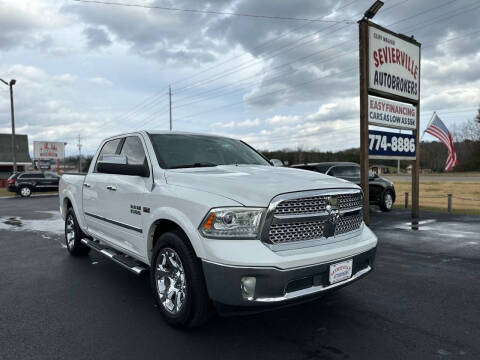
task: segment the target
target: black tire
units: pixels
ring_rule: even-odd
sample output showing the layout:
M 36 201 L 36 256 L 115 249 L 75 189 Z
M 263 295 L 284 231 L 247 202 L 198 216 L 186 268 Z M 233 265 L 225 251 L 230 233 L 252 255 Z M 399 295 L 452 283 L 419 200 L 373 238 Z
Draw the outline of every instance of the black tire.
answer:
M 157 305 L 165 320 L 171 325 L 176 327 L 189 328 L 197 327 L 207 322 L 213 314 L 213 307 L 208 295 L 205 283 L 201 262 L 196 256 L 188 240 L 182 232 L 178 231 L 173 231 L 162 234 L 157 241 L 153 250 L 150 275 L 152 292 Z M 163 270 L 169 267 L 163 260 L 172 258 L 180 260 L 180 275 L 183 270 L 183 277 L 178 275 L 176 280 L 172 283 L 170 277 L 161 276 L 168 272 L 157 270 L 161 265 Z M 167 296 L 160 294 L 159 288 L 163 286 L 164 292 L 171 291 L 171 283 L 175 284 L 175 288 L 180 288 L 180 292 L 176 292 L 173 297 L 175 304 L 173 310 L 168 311 Z M 173 268 L 170 263 L 170 268 L 169 274 L 174 273 L 179 267 Z M 176 304 L 182 299 L 180 308 L 176 310 Z M 169 286 L 167 290 L 166 285 Z
M 90 248 L 81 242 L 81 239 L 87 237 L 80 228 L 78 224 L 73 208 L 68 208 L 65 219 L 65 241 L 67 248 L 68 252 L 73 256 L 83 256 L 89 254 Z
M 22 197 L 30 197 L 32 192 L 32 189 L 28 186 L 23 186 L 18 190 L 18 194 Z
M 393 198 L 393 194 L 391 190 L 385 190 L 382 195 L 382 197 L 379 205 L 381 210 L 384 212 L 388 212 L 392 210 L 393 206 L 394 199 Z

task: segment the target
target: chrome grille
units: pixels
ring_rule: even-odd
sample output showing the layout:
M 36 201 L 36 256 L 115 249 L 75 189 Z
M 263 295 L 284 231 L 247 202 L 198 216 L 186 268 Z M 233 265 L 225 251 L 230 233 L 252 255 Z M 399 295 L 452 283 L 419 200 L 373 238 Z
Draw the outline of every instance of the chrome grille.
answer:
M 273 243 L 283 243 L 295 241 L 302 241 L 315 239 L 323 237 L 323 232 L 324 226 L 323 221 L 310 221 L 308 222 L 300 222 L 277 224 L 272 224 L 270 227 L 269 236 L 269 240 Z
M 273 205 L 270 209 L 270 213 L 262 236 L 262 240 L 273 245 L 292 244 L 303 241 L 316 240 L 327 243 L 331 240 L 333 236 L 342 235 L 360 229 L 363 219 L 362 209 L 363 201 L 361 192 L 357 190 L 325 190 L 313 191 L 297 194 L 280 195 L 272 201 Z M 326 229 L 327 222 L 333 220 L 326 206 L 332 204 L 331 197 L 337 197 L 337 206 L 331 206 L 340 211 L 340 215 L 335 225 L 335 231 L 326 237 L 324 233 Z
M 340 218 L 340 219 L 335 229 L 335 235 L 338 235 L 350 232 L 359 229 L 363 220 L 362 218 L 362 214 L 363 213 L 359 212 L 352 215 L 346 215 Z
M 326 196 L 316 196 L 314 197 L 309 197 L 287 200 L 280 202 L 277 206 L 275 210 L 275 214 L 308 214 L 325 211 L 326 203 Z
M 352 194 L 343 194 L 338 196 L 338 205 L 339 209 L 349 209 L 361 207 L 363 206 L 361 193 L 359 191 L 358 193 Z
M 325 211 L 329 195 L 322 195 L 320 196 L 303 197 L 294 199 L 290 199 L 282 201 L 278 204 L 275 210 L 275 214 L 284 215 L 291 215 L 312 214 Z M 362 201 L 361 192 L 338 195 L 338 209 L 349 209 L 363 206 L 362 205 Z

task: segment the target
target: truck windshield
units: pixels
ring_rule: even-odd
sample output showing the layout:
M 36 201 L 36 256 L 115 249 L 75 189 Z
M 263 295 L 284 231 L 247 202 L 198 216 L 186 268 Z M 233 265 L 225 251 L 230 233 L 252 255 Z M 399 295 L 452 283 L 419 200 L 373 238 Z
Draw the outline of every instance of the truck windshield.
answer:
M 246 144 L 238 140 L 214 136 L 202 135 L 172 134 L 149 134 L 154 148 L 161 167 L 165 169 L 175 169 L 193 167 L 205 167 L 221 165 L 238 165 L 243 164 L 272 166 L 269 162 L 258 153 Z
M 180 134 L 150 134 L 151 140 L 161 167 L 165 169 L 196 167 L 205 167 L 221 165 L 237 165 L 242 164 L 272 166 L 271 164 L 258 153 L 246 144 L 238 140 L 213 136 Z

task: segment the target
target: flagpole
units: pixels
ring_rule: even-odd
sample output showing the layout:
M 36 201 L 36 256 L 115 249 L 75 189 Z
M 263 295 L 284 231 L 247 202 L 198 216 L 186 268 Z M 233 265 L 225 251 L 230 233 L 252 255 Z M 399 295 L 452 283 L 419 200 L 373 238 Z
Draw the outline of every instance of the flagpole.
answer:
M 420 143 L 423 139 L 423 137 L 425 133 L 426 129 L 428 129 L 428 128 L 433 120 L 434 117 L 436 113 L 436 111 L 434 111 L 430 120 L 422 134 L 421 138 L 420 139 Z

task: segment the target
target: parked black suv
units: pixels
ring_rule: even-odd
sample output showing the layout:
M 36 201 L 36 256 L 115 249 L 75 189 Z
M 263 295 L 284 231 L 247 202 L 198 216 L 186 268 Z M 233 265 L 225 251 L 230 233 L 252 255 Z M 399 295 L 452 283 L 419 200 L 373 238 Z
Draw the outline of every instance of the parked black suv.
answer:
M 357 163 L 343 162 L 325 162 L 321 163 L 293 165 L 291 166 L 295 168 L 314 171 L 340 178 L 353 182 L 360 185 L 360 167 Z M 370 204 L 379 205 L 382 211 L 389 211 L 392 209 L 396 196 L 393 183 L 388 180 L 381 177 L 374 173 L 371 173 L 369 179 L 369 192 Z
M 11 192 L 15 192 L 23 197 L 29 197 L 32 192 L 45 191 L 51 191 L 58 190 L 58 186 L 60 177 L 56 174 L 51 172 L 19 172 L 12 175 L 8 178 L 7 186 L 7 190 Z

